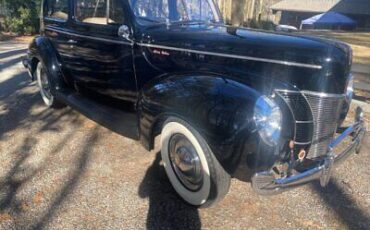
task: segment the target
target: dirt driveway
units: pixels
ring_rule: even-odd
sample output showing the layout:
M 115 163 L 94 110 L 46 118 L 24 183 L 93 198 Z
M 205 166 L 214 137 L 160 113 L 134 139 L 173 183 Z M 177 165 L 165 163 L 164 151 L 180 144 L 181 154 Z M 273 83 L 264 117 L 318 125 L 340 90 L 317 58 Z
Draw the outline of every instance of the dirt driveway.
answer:
M 175 193 L 169 182 L 161 165 L 158 150 L 148 153 L 136 142 L 117 135 L 91 121 L 69 108 L 58 110 L 48 110 L 43 106 L 35 84 L 30 82 L 27 75 L 20 62 L 26 50 L 26 45 L 3 41 L 0 45 L 0 229 L 147 229 L 287 229 L 370 229 L 370 150 L 368 142 L 361 156 L 352 156 L 336 170 L 335 176 L 327 188 L 323 189 L 316 183 L 277 196 L 265 197 L 256 195 L 252 190 L 249 183 L 233 180 L 230 192 L 220 204 L 213 208 L 198 210 L 184 203 Z

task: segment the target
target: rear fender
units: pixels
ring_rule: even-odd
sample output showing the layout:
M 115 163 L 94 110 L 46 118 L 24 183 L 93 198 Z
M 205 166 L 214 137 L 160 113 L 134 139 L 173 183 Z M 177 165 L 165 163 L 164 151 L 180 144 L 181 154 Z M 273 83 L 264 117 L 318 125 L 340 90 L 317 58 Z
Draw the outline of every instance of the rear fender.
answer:
M 34 79 L 34 73 L 36 69 L 38 63 L 40 60 L 44 64 L 52 85 L 51 90 L 53 91 L 62 89 L 66 86 L 65 82 L 66 82 L 61 69 L 61 63 L 56 50 L 49 39 L 45 37 L 41 36 L 36 36 L 29 46 L 29 58 L 31 62 L 31 73 Z

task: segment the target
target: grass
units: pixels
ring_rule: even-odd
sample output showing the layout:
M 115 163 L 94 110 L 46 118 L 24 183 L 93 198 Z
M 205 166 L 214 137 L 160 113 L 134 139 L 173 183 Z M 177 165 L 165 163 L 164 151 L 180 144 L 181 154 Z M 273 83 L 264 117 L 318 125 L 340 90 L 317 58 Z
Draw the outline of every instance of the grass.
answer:
M 358 64 L 369 65 L 370 67 L 370 32 L 349 32 L 327 31 L 322 31 L 318 30 L 320 31 L 313 31 L 305 32 L 305 34 L 323 37 L 336 39 L 347 43 L 352 47 L 354 54 L 354 63 Z

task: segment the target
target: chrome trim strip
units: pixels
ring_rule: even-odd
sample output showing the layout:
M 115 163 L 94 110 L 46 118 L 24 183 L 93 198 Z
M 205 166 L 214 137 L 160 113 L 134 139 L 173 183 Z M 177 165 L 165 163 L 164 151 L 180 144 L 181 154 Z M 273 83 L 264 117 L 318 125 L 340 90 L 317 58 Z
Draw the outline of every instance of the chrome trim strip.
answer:
M 327 93 L 311 91 L 304 90 L 300 91 L 291 90 L 283 89 L 275 89 L 275 91 L 282 93 L 294 93 L 298 94 L 313 95 L 321 97 L 345 97 L 345 94 L 337 94 Z
M 172 47 L 160 45 L 144 43 L 136 43 L 140 46 L 142 46 L 150 48 L 154 48 L 170 50 L 178 51 L 183 52 L 188 52 L 198 54 L 208 55 L 213 56 L 230 58 L 246 60 L 253 61 L 264 62 L 283 65 L 299 67 L 315 69 L 322 69 L 322 66 L 318 65 L 300 63 L 287 61 L 276 60 L 274 59 L 260 58 L 248 56 L 237 55 L 222 53 L 218 53 L 205 51 L 195 50 L 183 48 Z
M 59 33 L 68 35 L 73 36 L 89 39 L 94 40 L 105 42 L 108 42 L 116 44 L 131 45 L 133 45 L 133 43 L 122 41 L 115 40 L 102 38 L 95 37 L 83 35 L 75 33 L 65 31 L 57 29 L 53 27 L 48 26 L 44 29 Z
M 305 124 L 314 123 L 313 119 L 312 121 L 295 121 L 296 124 Z
M 276 89 L 274 90 L 280 93 L 294 93 L 298 94 L 301 92 L 299 90 L 295 90 L 281 89 Z
M 295 142 L 297 141 L 293 142 L 298 145 L 308 145 L 312 143 L 311 141 L 307 142 Z
M 231 54 L 219 53 L 204 51 L 195 50 L 182 48 L 172 47 L 159 45 L 144 43 L 136 43 L 140 46 L 151 48 L 156 48 L 170 50 L 178 51 L 187 52 L 206 55 L 222 57 L 238 59 L 253 61 L 264 62 L 283 65 L 315 69 L 322 69 L 322 66 L 318 65 L 307 64 L 287 61 L 276 60 L 274 59 L 260 58 L 248 56 L 236 55 Z M 134 43 L 109 39 L 101 38 L 74 33 L 61 30 L 48 26 L 44 29 L 59 33 L 89 39 L 100 41 L 113 43 L 118 44 L 133 45 Z
M 345 97 L 345 94 L 340 94 L 324 93 L 320 92 L 308 91 L 303 91 L 305 90 L 301 91 L 303 94 L 308 95 L 312 95 L 320 97 L 324 97 L 329 98 L 329 97 L 334 98 L 340 98 Z

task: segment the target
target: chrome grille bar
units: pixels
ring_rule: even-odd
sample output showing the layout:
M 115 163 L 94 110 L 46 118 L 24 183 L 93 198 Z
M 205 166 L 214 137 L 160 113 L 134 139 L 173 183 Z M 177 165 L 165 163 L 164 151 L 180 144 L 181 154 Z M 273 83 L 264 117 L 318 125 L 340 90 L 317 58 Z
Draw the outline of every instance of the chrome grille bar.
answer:
M 313 117 L 314 123 L 314 130 L 310 150 L 308 154 L 308 158 L 315 158 L 323 156 L 327 153 L 328 147 L 334 136 L 337 126 L 341 108 L 345 97 L 344 95 L 328 94 L 324 94 L 312 92 L 304 91 L 303 94 L 306 98 L 310 106 Z
M 295 134 L 294 138 L 297 149 L 309 149 L 307 157 L 311 159 L 323 156 L 327 153 L 328 147 L 335 133 L 340 114 L 340 110 L 345 99 L 345 94 L 330 94 L 307 91 L 276 90 L 277 94 L 285 101 L 293 113 L 295 121 Z M 312 136 L 308 136 L 311 134 L 312 132 Z

